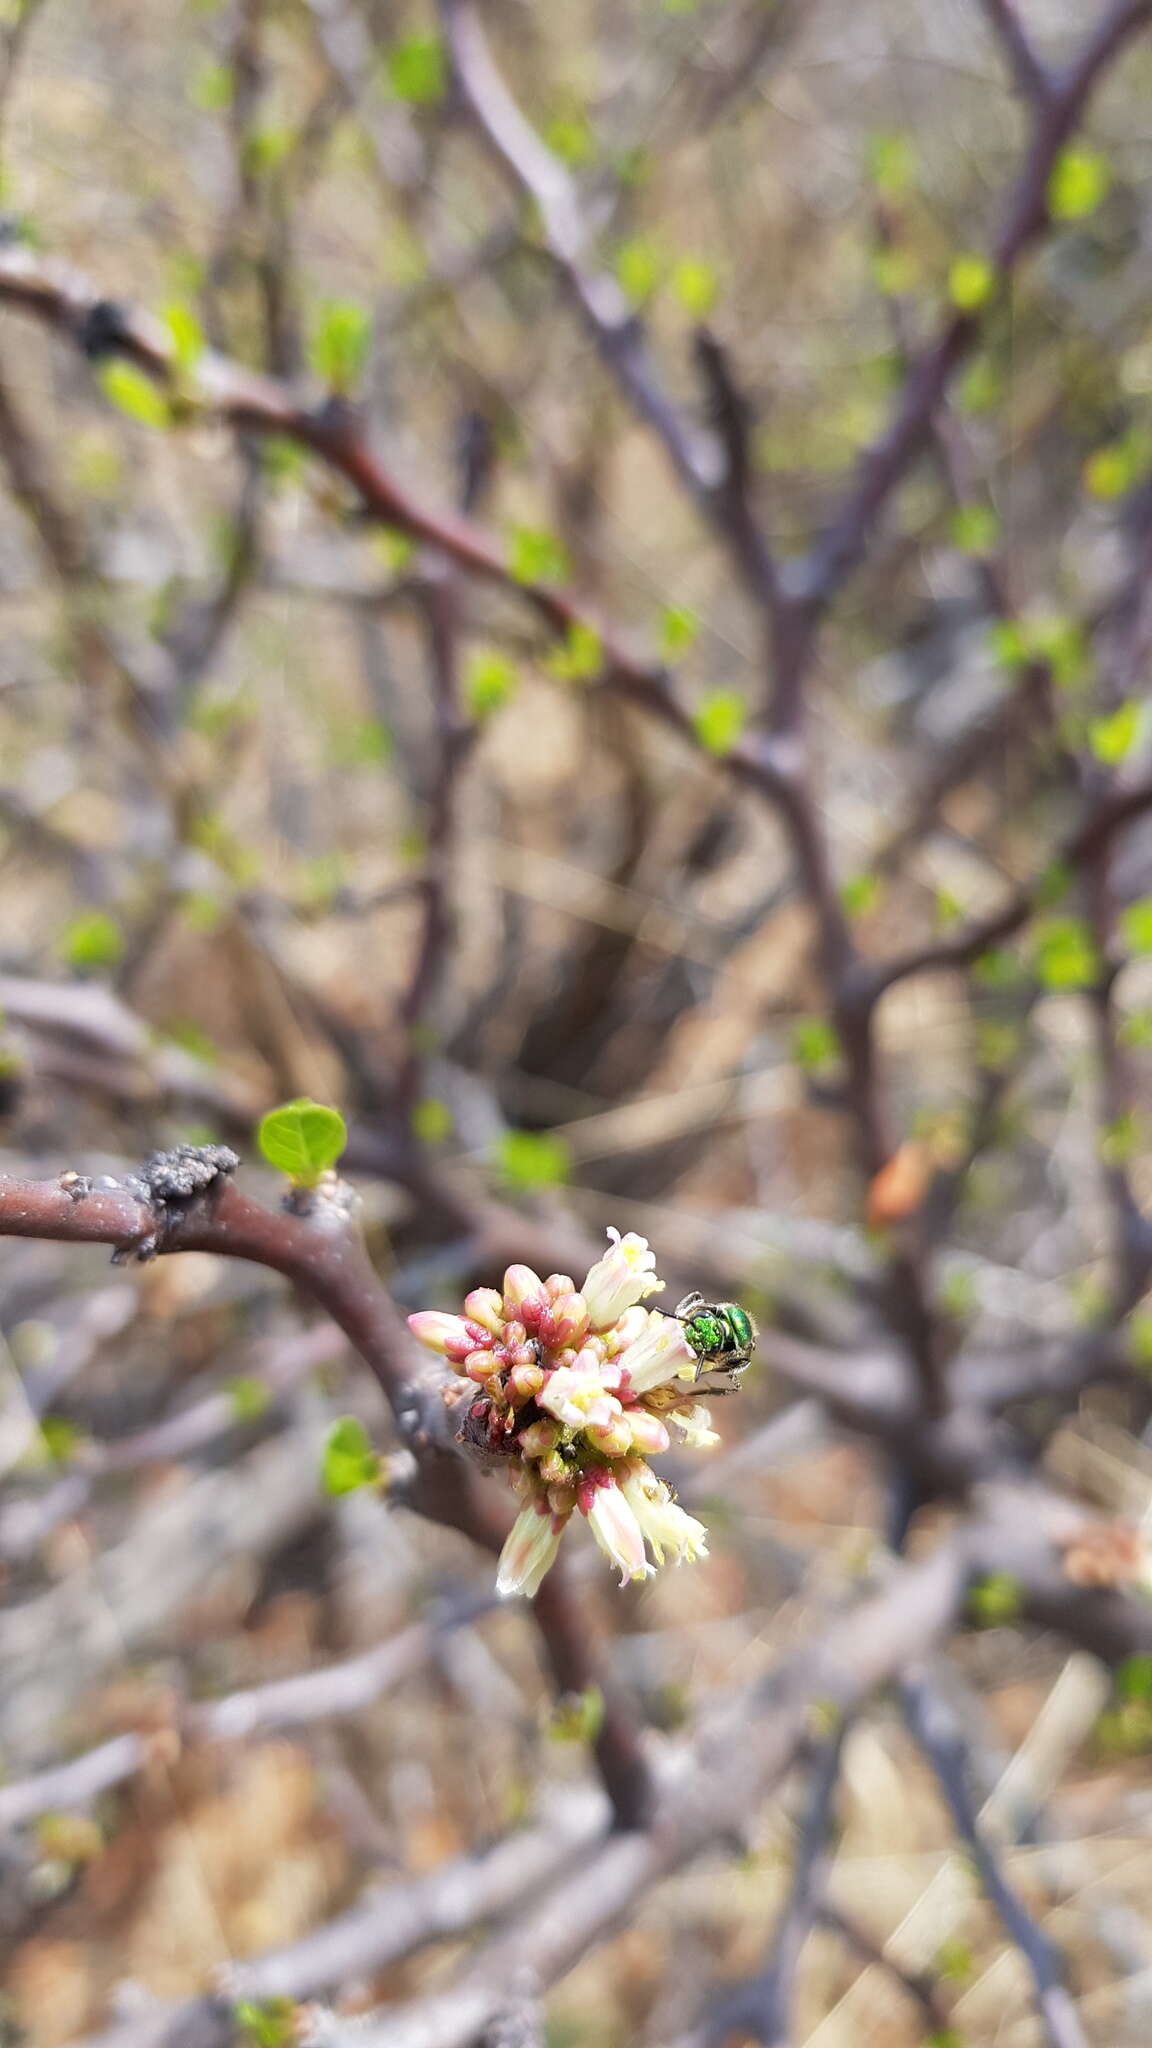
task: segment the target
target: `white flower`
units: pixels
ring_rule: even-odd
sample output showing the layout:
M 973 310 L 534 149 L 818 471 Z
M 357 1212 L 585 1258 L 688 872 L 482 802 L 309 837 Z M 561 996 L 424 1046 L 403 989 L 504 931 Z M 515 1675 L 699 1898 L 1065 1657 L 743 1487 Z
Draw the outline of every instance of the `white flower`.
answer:
M 588 1521 L 598 1545 L 621 1574 L 620 1583 L 647 1578 L 653 1569 L 646 1560 L 643 1536 L 637 1517 L 617 1484 L 611 1480 L 604 1484 L 584 1485 L 578 1489 L 578 1504 Z
M 611 1248 L 591 1269 L 580 1291 L 586 1304 L 592 1330 L 607 1331 L 621 1315 L 661 1288 L 662 1284 L 655 1275 L 655 1258 L 645 1238 L 634 1233 L 622 1237 L 616 1229 L 609 1227 L 608 1234 L 612 1242 Z
M 601 1372 L 578 1366 L 560 1367 L 551 1373 L 537 1396 L 538 1405 L 568 1427 L 579 1430 L 592 1426 L 607 1430 L 622 1412 L 622 1404 L 610 1390 Z
M 615 1360 L 622 1373 L 627 1373 L 632 1392 L 641 1394 L 670 1381 L 689 1371 L 695 1374 L 697 1359 L 685 1336 L 682 1324 L 674 1317 L 650 1311 L 647 1318 L 647 1325 Z
M 677 1562 L 692 1561 L 707 1554 L 707 1531 L 704 1525 L 680 1508 L 666 1484 L 657 1478 L 645 1464 L 639 1463 L 630 1467 L 619 1481 L 619 1488 L 659 1565 L 663 1564 L 665 1550 L 669 1551 Z
M 679 1428 L 685 1441 L 694 1448 L 707 1448 L 720 1442 L 720 1437 L 710 1426 L 711 1419 L 709 1410 L 704 1404 L 694 1403 L 688 1406 L 667 1411 L 667 1419 Z
M 545 1506 L 532 1502 L 519 1513 L 502 1549 L 498 1565 L 496 1587 L 498 1597 L 506 1598 L 521 1594 L 532 1598 L 554 1561 L 565 1524 L 565 1518 L 554 1514 Z

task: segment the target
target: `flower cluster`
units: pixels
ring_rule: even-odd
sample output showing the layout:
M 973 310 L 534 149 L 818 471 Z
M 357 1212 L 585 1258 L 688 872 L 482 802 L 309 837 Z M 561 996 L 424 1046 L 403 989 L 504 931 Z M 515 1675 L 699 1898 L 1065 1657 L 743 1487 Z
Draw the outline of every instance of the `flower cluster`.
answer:
M 671 1426 L 696 1446 L 716 1442 L 707 1412 L 688 1391 L 698 1363 L 678 1320 L 641 1305 L 661 1287 L 646 1239 L 610 1229 L 611 1248 L 591 1269 L 579 1291 L 567 1274 L 541 1279 L 528 1267 L 514 1264 L 504 1275 L 503 1292 L 481 1288 L 467 1295 L 462 1316 L 429 1310 L 408 1318 L 415 1335 L 477 1389 L 465 1413 L 463 1435 L 476 1449 L 508 1459 L 509 1478 L 524 1502 L 500 1558 L 497 1589 L 501 1595 L 534 1594 L 554 1559 L 563 1531 L 579 1510 L 624 1582 L 645 1577 L 667 1557 L 692 1560 L 706 1552 L 706 1528 L 677 1505 L 670 1488 L 653 1473 L 646 1459 L 669 1448 Z

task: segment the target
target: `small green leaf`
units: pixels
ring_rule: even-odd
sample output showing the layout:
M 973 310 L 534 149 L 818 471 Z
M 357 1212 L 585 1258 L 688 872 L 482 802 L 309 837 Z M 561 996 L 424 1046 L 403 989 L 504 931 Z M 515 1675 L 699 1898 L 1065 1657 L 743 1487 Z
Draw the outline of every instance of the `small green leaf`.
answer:
M 1146 1653 L 1133 1654 L 1116 1668 L 1114 1682 L 1119 1697 L 1126 1701 L 1152 1701 L 1152 1654 Z
M 1152 1312 L 1140 1309 L 1130 1317 L 1128 1326 L 1129 1350 L 1133 1365 L 1144 1375 L 1152 1374 Z
M 604 1716 L 604 1697 L 600 1688 L 593 1683 L 579 1694 L 567 1694 L 560 1699 L 553 1710 L 547 1726 L 547 1734 L 552 1741 L 592 1745 L 600 1731 Z
M 67 926 L 60 942 L 61 953 L 68 965 L 78 970 L 95 970 L 113 967 L 123 956 L 125 941 L 120 925 L 108 913 L 96 911 L 82 915 Z
M 863 872 L 845 880 L 839 891 L 841 904 L 847 916 L 851 918 L 867 916 L 876 906 L 881 894 L 880 880 L 876 875 Z
M 667 606 L 661 616 L 661 637 L 660 644 L 662 657 L 669 662 L 677 661 L 694 645 L 699 635 L 700 623 L 698 616 L 687 608 L 679 606 Z
M 709 753 L 719 756 L 728 754 L 741 736 L 746 722 L 747 710 L 745 701 L 739 692 L 722 690 L 709 693 L 700 699 L 692 714 L 693 728 L 702 747 Z
M 562 1184 L 569 1179 L 571 1167 L 570 1151 L 566 1141 L 556 1133 L 510 1130 L 501 1137 L 496 1148 L 496 1165 L 505 1185 L 514 1193 L 530 1193 L 538 1188 Z
M 989 630 L 988 643 L 993 656 L 999 665 L 1013 671 L 1023 668 L 1032 656 L 1028 638 L 1022 624 L 1014 620 L 997 621 Z
M 287 486 L 299 483 L 307 468 L 307 453 L 301 445 L 285 436 L 270 435 L 259 442 L 259 457 L 263 472 L 272 484 Z
M 992 551 L 1000 534 L 1000 520 L 990 505 L 971 503 L 957 507 L 950 520 L 950 536 L 956 546 L 969 556 L 984 556 Z
M 1021 1607 L 1020 1589 L 1017 1580 L 1007 1573 L 993 1573 L 976 1580 L 968 1592 L 968 1610 L 972 1619 L 979 1627 L 994 1627 L 1006 1625 L 1019 1615 Z
M 892 199 L 902 196 L 912 184 L 916 169 L 914 152 L 909 136 L 900 132 L 880 132 L 870 138 L 867 151 L 867 168 L 873 183 L 881 196 Z
M 365 1428 L 356 1417 L 342 1417 L 332 1425 L 325 1440 L 322 1469 L 323 1491 L 332 1496 L 342 1496 L 377 1482 L 382 1476 L 381 1458 L 373 1449 Z
M 1084 679 L 1088 665 L 1088 649 L 1082 628 L 1073 620 L 1057 616 L 1031 620 L 1028 630 L 1030 652 L 1047 662 L 1057 687 L 1071 689 Z
M 376 529 L 373 539 L 373 548 L 393 574 L 399 576 L 410 566 L 417 552 L 416 543 L 410 535 L 397 528 L 383 525 Z
M 385 56 L 385 74 L 393 95 L 399 100 L 414 105 L 432 105 L 443 98 L 446 80 L 445 50 L 438 37 L 410 36 L 394 45 Z
M 381 765 L 391 760 L 394 752 L 394 744 L 388 728 L 378 719 L 356 720 L 333 733 L 330 745 L 330 757 L 334 766 L 347 769 Z
M 515 581 L 527 585 L 539 583 L 564 583 L 571 573 L 568 554 L 559 539 L 546 529 L 518 526 L 512 529 L 509 546 L 509 571 Z
M 1054 908 L 1066 898 L 1074 880 L 1072 871 L 1066 862 L 1054 859 L 1039 875 L 1035 888 L 1035 900 L 1038 907 L 1045 910 Z
M 643 307 L 655 292 L 663 273 L 664 265 L 660 251 L 652 241 L 643 237 L 633 237 L 620 245 L 616 251 L 614 263 L 615 273 L 626 296 L 636 308 Z
M 244 172 L 249 176 L 257 179 L 268 176 L 286 161 L 292 149 L 294 137 L 290 128 L 265 125 L 251 129 L 245 136 L 241 148 L 241 162 Z
M 233 2015 L 237 2029 L 252 2044 L 252 2048 L 287 2048 L 296 2038 L 295 2003 L 284 1995 L 257 2001 L 239 2001 L 233 2008 Z
M 429 1097 L 417 1102 L 413 1107 L 410 1120 L 412 1132 L 420 1143 L 432 1146 L 438 1145 L 446 1141 L 452 1133 L 454 1126 L 452 1114 L 447 1104 L 437 1098 Z
M 465 666 L 463 682 L 463 694 L 468 709 L 477 720 L 489 717 L 514 695 L 518 684 L 517 669 L 509 658 L 490 648 L 476 648 L 470 653 Z
M 964 253 L 955 259 L 950 266 L 948 278 L 949 295 L 953 304 L 961 313 L 971 314 L 983 307 L 991 297 L 996 285 L 996 273 L 991 263 L 984 257 L 974 253 Z
M 703 320 L 714 310 L 719 288 L 717 273 L 711 264 L 698 257 L 684 257 L 677 261 L 673 268 L 671 279 L 672 290 L 692 319 Z
M 991 948 L 979 956 L 974 962 L 971 970 L 973 979 L 980 987 L 987 989 L 1006 989 L 1016 986 L 1022 978 L 1021 964 L 1014 953 L 1002 948 Z
M 870 261 L 872 276 L 879 290 L 887 297 L 906 296 L 915 290 L 921 275 L 920 266 L 913 251 L 905 246 L 880 247 L 872 252 Z
M 1145 720 L 1144 704 L 1135 699 L 1129 699 L 1108 715 L 1093 721 L 1089 729 L 1089 742 L 1092 753 L 1105 766 L 1118 766 L 1126 759 L 1140 739 Z
M 556 156 L 571 169 L 581 169 L 592 161 L 596 153 L 595 137 L 587 116 L 578 111 L 554 116 L 544 127 L 543 133 L 546 143 Z
M 792 1058 L 803 1071 L 814 1073 L 835 1063 L 840 1053 L 839 1039 L 833 1027 L 821 1017 L 814 1016 L 798 1020 L 793 1028 L 791 1042 Z
M 308 357 L 312 369 L 336 393 L 346 395 L 360 379 L 367 361 L 372 331 L 372 317 L 365 308 L 349 300 L 330 300 L 320 306 L 308 347 Z
M 135 421 L 151 428 L 167 428 L 172 421 L 168 397 L 147 374 L 133 363 L 119 359 L 101 364 L 96 373 L 106 397 L 120 410 Z
M 257 1139 L 261 1154 L 271 1166 L 286 1174 L 299 1186 L 314 1187 L 323 1173 L 335 1166 L 346 1144 L 347 1132 L 343 1117 L 335 1110 L 306 1098 L 301 1098 L 266 1113 L 258 1128 Z
M 599 676 L 603 667 L 603 650 L 599 635 L 585 623 L 577 621 L 570 626 L 564 643 L 552 652 L 545 664 L 550 674 L 559 679 L 569 681 L 590 681 Z
M 231 68 L 217 61 L 209 60 L 199 65 L 192 74 L 188 89 L 188 96 L 192 105 L 203 112 L 219 112 L 230 106 L 234 98 L 235 82 Z
M 180 900 L 180 915 L 189 929 L 203 936 L 210 936 L 219 930 L 227 915 L 227 905 L 221 898 L 207 891 L 185 893 Z
M 1099 977 L 1100 963 L 1090 930 L 1079 918 L 1050 919 L 1038 926 L 1035 935 L 1035 957 L 1038 976 L 1043 986 L 1052 991 L 1078 990 L 1091 986 Z
M 1131 1012 L 1120 1020 L 1118 1031 L 1118 1041 L 1124 1048 L 1135 1050 L 1147 1050 L 1152 1044 L 1152 1012 L 1145 1010 Z
M 252 1422 L 264 1415 L 271 1403 L 271 1391 L 265 1382 L 252 1375 L 239 1375 L 227 1381 L 226 1389 L 236 1420 L 242 1423 Z
M 1050 175 L 1047 188 L 1048 209 L 1053 219 L 1059 221 L 1075 221 L 1086 217 L 1096 209 L 1108 192 L 1111 181 L 1111 172 L 1106 160 L 1097 152 L 1082 146 L 1068 148 L 1059 157 Z
M 1004 378 L 1001 371 L 988 355 L 980 355 L 969 367 L 961 379 L 958 389 L 958 401 L 962 410 L 971 415 L 979 415 L 992 411 L 1003 400 L 1005 389 Z
M 1103 1164 L 1109 1167 L 1121 1167 L 1129 1163 L 1135 1155 L 1140 1142 L 1140 1124 L 1134 1111 L 1127 1111 L 1122 1113 L 1101 1130 L 1099 1138 L 1099 1153 Z
M 185 302 L 175 301 L 162 310 L 161 317 L 171 339 L 173 364 L 179 376 L 185 377 L 191 373 L 203 352 L 205 344 L 203 329 L 193 310 Z
M 1082 474 L 1085 490 L 1095 499 L 1106 502 L 1118 499 L 1127 493 L 1135 481 L 1138 467 L 1135 450 L 1128 441 L 1109 443 L 1095 451 L 1085 462 Z
M 80 1440 L 79 1432 L 74 1424 L 59 1416 L 47 1416 L 42 1419 L 39 1432 L 41 1445 L 48 1459 L 55 1463 L 63 1465 L 70 1461 Z
M 974 1035 L 974 1055 L 978 1068 L 990 1074 L 1005 1072 L 1019 1056 L 1022 1044 L 1021 1033 L 1017 1025 L 1006 1021 L 984 1020 L 977 1024 Z
M 179 1019 L 168 1024 L 162 1034 L 164 1039 L 207 1066 L 218 1065 L 221 1057 L 219 1048 L 202 1027 L 190 1020 Z
M 958 1320 L 962 1320 L 972 1315 L 978 1304 L 978 1295 L 974 1275 L 966 1269 L 954 1269 L 945 1276 L 941 1283 L 939 1294 L 940 1306 L 949 1315 Z
M 1132 953 L 1140 955 L 1152 953 L 1152 895 L 1138 900 L 1128 905 L 1121 914 L 1120 923 L 1125 942 Z

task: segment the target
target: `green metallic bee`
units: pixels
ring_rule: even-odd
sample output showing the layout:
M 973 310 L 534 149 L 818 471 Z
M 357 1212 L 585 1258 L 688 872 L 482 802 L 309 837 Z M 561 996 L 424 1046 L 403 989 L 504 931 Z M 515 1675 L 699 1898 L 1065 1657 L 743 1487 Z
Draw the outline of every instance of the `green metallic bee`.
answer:
M 722 1375 L 727 1384 L 712 1387 L 711 1391 L 720 1393 L 736 1391 L 742 1375 L 752 1358 L 757 1340 L 756 1326 L 749 1314 L 736 1303 L 710 1303 L 698 1292 L 692 1292 L 679 1303 L 673 1315 L 684 1325 L 684 1335 L 697 1360 L 697 1382 L 706 1374 L 716 1372 Z

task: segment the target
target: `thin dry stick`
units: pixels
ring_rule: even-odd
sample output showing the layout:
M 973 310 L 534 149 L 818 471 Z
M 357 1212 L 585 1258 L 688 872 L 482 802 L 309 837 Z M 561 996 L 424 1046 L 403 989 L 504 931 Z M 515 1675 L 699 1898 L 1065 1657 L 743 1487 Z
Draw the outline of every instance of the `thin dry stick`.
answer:
M 938 1780 L 955 1823 L 975 1862 L 984 1890 L 997 1911 L 1007 1931 L 1024 1956 L 1033 1978 L 1039 2014 L 1049 2048 L 1087 2048 L 1087 2039 L 1062 1978 L 1059 1955 L 1021 1903 L 1002 1872 L 996 1854 L 980 1826 L 967 1778 L 968 1756 L 958 1727 L 942 1694 L 921 1675 L 908 1677 L 900 1685 L 900 1698 L 907 1723 Z

